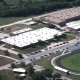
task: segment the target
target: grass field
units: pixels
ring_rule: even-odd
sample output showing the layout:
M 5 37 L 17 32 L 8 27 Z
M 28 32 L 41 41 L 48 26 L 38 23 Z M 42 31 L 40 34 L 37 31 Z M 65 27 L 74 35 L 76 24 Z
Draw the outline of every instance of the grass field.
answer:
M 67 77 L 71 78 L 73 80 L 80 80 L 80 75 L 68 75 Z
M 6 69 L 0 71 L 0 75 L 4 75 L 8 77 L 9 80 L 16 80 L 15 77 L 15 76 L 12 70 L 4 70 Z
M 10 63 L 15 62 L 12 60 L 4 57 L 0 57 L 0 66 L 3 66 Z
M 24 29 L 28 27 L 30 27 L 23 24 L 16 24 L 11 26 L 5 27 L 3 28 L 5 33 L 9 33 L 19 30 Z
M 11 17 L 7 18 L 0 18 L 0 26 L 3 25 L 9 24 L 20 20 L 26 19 L 26 17 Z
M 2 80 L 21 80 L 16 77 L 18 74 L 14 73 L 12 70 L 4 69 L 4 70 L 0 70 L 0 75 L 4 75 L 4 76 L 7 76 L 7 78 Z M 24 80 L 27 80 L 27 77 Z M 8 79 L 7 79 L 8 78 Z M 1 79 L 0 79 L 1 80 Z M 22 80 L 23 80 L 23 79 Z
M 9 24 L 14 22 L 18 21 L 29 18 L 34 17 L 32 16 L 29 16 L 25 17 L 10 17 L 4 18 L 0 18 L 0 26 L 3 25 Z M 13 1 L 8 0 L 11 2 Z M 18 0 L 14 0 L 16 1 Z
M 32 26 L 30 26 L 33 30 L 45 27 L 47 27 L 47 25 L 45 24 L 40 23 Z
M 8 54 L 10 54 L 9 57 L 17 59 L 19 59 L 18 55 L 17 55 L 10 53 Z M 0 55 L 6 56 L 4 51 L 2 50 L 0 50 Z
M 23 49 L 23 50 L 16 48 L 14 50 L 21 53 L 26 54 L 36 51 L 40 50 L 46 47 L 48 45 L 46 44 L 42 45 L 37 45 L 27 48 Z
M 61 64 L 66 68 L 76 71 L 80 71 L 80 54 L 75 54 L 64 58 L 61 60 Z

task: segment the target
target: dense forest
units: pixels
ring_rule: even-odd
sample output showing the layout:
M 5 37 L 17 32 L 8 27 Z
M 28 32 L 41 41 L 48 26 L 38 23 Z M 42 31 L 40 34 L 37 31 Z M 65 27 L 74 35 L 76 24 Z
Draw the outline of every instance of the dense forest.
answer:
M 12 0 L 0 0 L 0 17 L 17 17 L 21 16 L 19 17 L 23 16 L 21 17 L 25 16 L 36 15 L 41 14 L 47 12 L 49 12 L 59 9 L 71 7 L 78 6 L 80 5 L 80 0 L 16 0 L 15 4 L 14 2 L 13 4 Z

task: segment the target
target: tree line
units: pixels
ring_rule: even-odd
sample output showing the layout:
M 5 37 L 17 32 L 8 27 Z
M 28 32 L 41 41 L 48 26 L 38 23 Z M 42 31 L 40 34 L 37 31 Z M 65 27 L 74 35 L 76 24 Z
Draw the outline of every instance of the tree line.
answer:
M 37 0 L 32 1 L 34 0 L 28 0 L 24 2 L 23 0 L 19 0 L 19 3 L 17 4 L 9 4 L 4 0 L 0 0 L 0 17 L 21 17 L 22 16 L 23 17 L 24 16 L 37 15 L 45 13 L 45 12 L 49 12 L 59 9 L 67 8 L 80 5 L 80 0 L 41 0 L 43 1 Z

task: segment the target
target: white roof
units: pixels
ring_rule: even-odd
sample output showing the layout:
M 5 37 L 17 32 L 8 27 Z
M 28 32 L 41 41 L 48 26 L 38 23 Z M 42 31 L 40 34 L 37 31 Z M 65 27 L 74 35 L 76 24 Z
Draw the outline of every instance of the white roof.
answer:
M 25 74 L 21 74 L 18 76 L 22 77 L 27 76 Z
M 8 34 L 0 33 L 0 39 L 2 39 L 6 37 L 10 37 L 9 36 Z
M 6 42 L 6 43 L 20 47 L 28 46 L 28 45 L 36 43 L 40 40 L 44 41 L 47 40 L 54 38 L 55 35 L 60 35 L 63 33 L 57 30 L 53 29 L 51 29 L 46 27 L 44 28 L 38 29 L 33 31 L 27 32 L 14 36 L 7 38 L 2 39 L 1 41 Z
M 32 28 L 27 28 L 20 30 L 19 30 L 11 33 L 14 34 L 19 34 L 25 32 L 32 30 Z
M 22 24 L 28 25 L 32 25 L 36 23 L 37 22 L 32 21 L 28 21 L 30 22 L 26 22 Z
M 25 73 L 27 71 L 25 69 L 21 68 L 14 68 L 13 71 L 16 72 Z
M 80 29 L 80 20 L 76 21 L 74 21 L 72 22 L 66 23 L 66 26 L 69 28 L 76 29 Z

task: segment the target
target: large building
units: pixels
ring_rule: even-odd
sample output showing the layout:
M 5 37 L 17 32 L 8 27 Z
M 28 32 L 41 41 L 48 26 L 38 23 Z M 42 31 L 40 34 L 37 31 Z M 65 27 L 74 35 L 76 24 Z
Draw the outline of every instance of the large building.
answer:
M 32 44 L 38 43 L 40 40 L 43 41 L 44 41 L 54 38 L 55 35 L 60 35 L 63 33 L 57 30 L 53 29 L 51 29 L 46 27 L 44 28 L 43 28 L 31 31 L 27 32 L 17 35 L 7 38 L 2 39 L 1 41 L 11 45 L 16 46 L 20 48 L 22 48 L 28 46 Z
M 48 14 L 45 16 L 33 19 L 36 21 L 47 22 L 54 24 L 61 25 L 61 26 L 65 25 L 65 23 L 75 20 L 76 20 L 80 19 L 80 7 L 73 7 L 75 8 L 71 8 L 58 11 Z
M 80 30 L 80 20 L 76 21 L 74 21 L 67 23 L 66 22 L 66 27 L 72 31 L 76 31 Z

